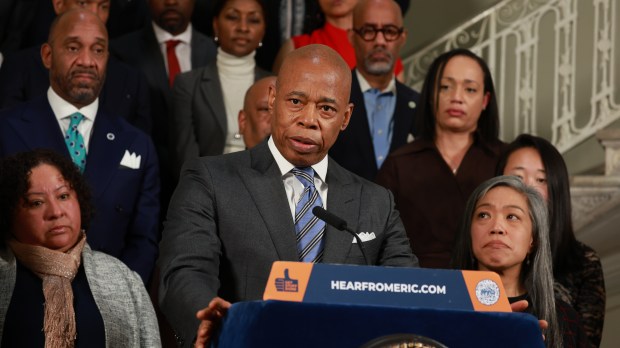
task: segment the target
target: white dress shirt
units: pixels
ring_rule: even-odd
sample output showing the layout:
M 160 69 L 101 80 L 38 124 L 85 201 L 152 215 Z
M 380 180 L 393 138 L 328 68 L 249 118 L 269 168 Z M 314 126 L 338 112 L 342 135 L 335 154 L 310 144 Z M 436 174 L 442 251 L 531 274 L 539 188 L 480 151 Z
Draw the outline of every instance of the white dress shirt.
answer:
M 47 93 L 47 97 L 53 112 L 58 122 L 64 137 L 70 124 L 70 117 L 74 112 L 79 112 L 85 117 L 78 125 L 78 130 L 81 134 L 83 138 L 87 153 L 89 148 L 89 142 L 98 108 L 98 98 L 92 103 L 79 109 L 63 99 L 54 91 L 50 86 Z
M 270 137 L 268 141 L 269 148 L 281 172 L 287 196 L 287 200 L 291 211 L 291 215 L 294 220 L 296 206 L 299 201 L 304 190 L 302 183 L 290 172 L 295 166 L 286 160 L 279 151 L 276 146 L 272 137 Z M 314 177 L 315 186 L 323 203 L 323 208 L 327 209 L 327 202 L 328 186 L 325 180 L 328 166 L 328 156 L 325 156 L 321 161 L 311 166 L 314 170 L 316 174 Z
M 174 48 L 178 59 L 181 72 L 186 72 L 192 69 L 191 60 L 191 49 L 192 29 L 191 22 L 184 32 L 176 36 L 174 36 L 160 27 L 154 22 L 152 22 L 153 27 L 156 38 L 159 44 L 163 59 L 165 63 L 166 72 L 168 72 L 167 50 L 166 45 L 166 41 L 173 40 L 180 40 L 179 44 Z

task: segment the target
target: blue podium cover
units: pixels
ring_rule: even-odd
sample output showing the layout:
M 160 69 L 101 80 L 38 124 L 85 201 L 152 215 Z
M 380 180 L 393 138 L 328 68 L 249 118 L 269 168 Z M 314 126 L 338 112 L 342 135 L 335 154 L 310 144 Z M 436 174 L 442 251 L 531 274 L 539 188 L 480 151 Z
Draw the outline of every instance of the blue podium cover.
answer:
M 234 304 L 223 321 L 219 335 L 213 346 L 224 348 L 231 347 L 358 347 L 372 340 L 385 335 L 408 333 L 429 337 L 451 348 L 466 347 L 498 347 L 507 348 L 516 347 L 545 348 L 537 318 L 531 315 L 522 313 L 479 312 L 474 311 L 420 308 L 400 308 L 392 306 L 383 306 L 273 301 L 242 302 Z

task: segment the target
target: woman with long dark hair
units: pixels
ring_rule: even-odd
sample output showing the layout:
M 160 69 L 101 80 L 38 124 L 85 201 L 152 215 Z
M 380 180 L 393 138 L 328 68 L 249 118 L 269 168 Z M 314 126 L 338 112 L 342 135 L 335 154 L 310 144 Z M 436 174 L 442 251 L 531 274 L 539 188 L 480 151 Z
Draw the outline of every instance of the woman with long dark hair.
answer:
M 492 76 L 485 61 L 467 49 L 456 49 L 438 56 L 429 68 L 415 115 L 418 133 L 414 141 L 396 150 L 387 158 L 377 176 L 376 181 L 392 191 L 412 247 L 422 267 L 448 268 L 459 220 L 468 197 L 479 184 L 493 176 L 503 143 L 498 139 L 499 127 L 498 110 Z
M 569 177 L 566 165 L 561 155 L 553 145 L 545 139 L 527 134 L 522 134 L 510 143 L 500 158 L 497 169 L 497 175 L 515 175 L 538 191 L 546 201 L 549 213 L 550 240 L 556 296 L 572 306 L 580 315 L 584 330 L 593 346 L 598 347 L 600 343 L 604 321 L 606 296 L 604 280 L 601 263 L 596 251 L 576 239 L 573 228 Z

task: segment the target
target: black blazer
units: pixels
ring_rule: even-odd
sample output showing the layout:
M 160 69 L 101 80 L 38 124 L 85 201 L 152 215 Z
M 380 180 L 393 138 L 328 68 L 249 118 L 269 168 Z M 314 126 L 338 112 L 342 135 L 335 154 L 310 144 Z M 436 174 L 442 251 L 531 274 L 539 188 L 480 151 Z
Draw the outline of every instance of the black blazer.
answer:
M 168 123 L 167 119 L 170 103 L 170 87 L 164 60 L 151 23 L 149 21 L 144 28 L 111 41 L 110 46 L 111 53 L 122 61 L 140 70 L 147 79 L 150 92 L 151 109 L 153 116 L 153 139 L 159 151 L 168 146 Z M 193 29 L 191 47 L 191 57 L 192 69 L 204 66 L 215 59 L 217 51 L 215 45 L 211 39 Z
M 160 172 L 162 179 L 162 200 L 164 213 L 168 201 L 176 183 L 173 169 L 171 145 L 168 128 L 169 122 L 168 117 L 171 105 L 171 91 L 164 60 L 150 20 L 142 29 L 128 34 L 111 41 L 110 46 L 111 53 L 124 62 L 142 71 L 148 82 L 153 122 L 152 136 L 160 159 Z M 192 69 L 204 66 L 215 59 L 217 48 L 211 39 L 193 29 L 191 47 L 191 59 Z
M 355 71 L 353 69 L 350 101 L 355 104 L 349 125 L 338 137 L 334 145 L 330 150 L 329 155 L 343 167 L 364 178 L 373 181 L 378 172 L 369 124 L 362 91 Z M 418 93 L 400 82 L 396 81 L 396 104 L 394 114 L 393 132 L 390 149 L 390 153 L 407 142 L 409 135 L 414 136 L 416 133 L 414 128 L 415 124 L 414 120 L 415 108 L 419 98 Z

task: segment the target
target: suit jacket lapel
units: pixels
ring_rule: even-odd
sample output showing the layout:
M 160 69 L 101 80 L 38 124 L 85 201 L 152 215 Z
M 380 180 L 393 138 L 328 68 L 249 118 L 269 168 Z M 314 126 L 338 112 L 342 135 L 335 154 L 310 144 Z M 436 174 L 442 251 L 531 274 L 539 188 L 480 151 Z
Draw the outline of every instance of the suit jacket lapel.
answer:
M 392 140 L 390 146 L 390 153 L 406 143 L 409 133 L 411 132 L 414 120 L 415 106 L 415 101 L 411 99 L 403 92 L 403 88 L 401 87 L 399 81 L 396 84 L 396 104 L 394 114 L 394 119 Z
M 120 163 L 126 149 L 128 149 L 132 141 L 131 133 L 123 131 L 121 127 L 109 116 L 102 112 L 98 111 L 90 140 L 86 167 L 84 175 L 90 184 L 94 197 L 98 197 L 103 193 L 113 177 L 115 172 L 119 169 Z
M 286 199 L 286 193 L 278 166 L 270 152 L 266 141 L 258 145 L 250 151 L 251 163 L 251 168 L 242 169 L 241 176 L 264 222 L 271 237 L 279 259 L 287 261 L 298 261 L 298 257 L 295 236 L 295 229 L 293 219 L 290 213 L 290 208 Z
M 359 150 L 357 154 L 364 157 L 364 163 L 371 164 L 376 168 L 376 163 L 374 149 L 372 142 L 372 136 L 369 125 L 367 111 L 365 107 L 364 97 L 358 80 L 356 71 L 352 70 L 352 79 L 351 100 L 354 104 L 354 112 L 355 118 L 352 117 L 349 127 L 351 127 L 350 133 L 355 139 L 354 141 L 358 144 Z
M 17 133 L 24 139 L 24 144 L 30 144 L 30 149 L 43 148 L 51 149 L 69 157 L 70 156 L 65 143 L 62 131 L 46 97 L 43 97 L 32 103 L 32 107 L 27 108 L 20 118 L 15 119 L 14 128 Z
M 222 133 L 226 135 L 227 129 L 226 110 L 223 101 L 224 100 L 216 64 L 212 63 L 205 67 L 202 77 L 202 82 L 200 85 L 200 89 L 204 99 L 206 100 L 211 112 L 217 121 Z
M 142 63 L 142 69 L 145 73 L 146 77 L 156 85 L 163 91 L 166 91 L 170 89 L 166 68 L 162 53 L 151 25 L 147 25 L 143 32 L 143 37 L 144 47 L 147 53 L 142 55 L 143 60 Z
M 329 158 L 327 177 L 328 191 L 327 208 L 330 212 L 343 219 L 347 222 L 349 228 L 357 232 L 359 217 L 359 208 L 361 191 L 361 186 L 353 184 L 350 179 L 350 175 L 333 160 Z M 328 225 L 326 228 L 325 241 L 325 246 L 323 258 L 323 263 L 345 263 L 347 257 L 352 246 L 353 237 L 347 231 L 340 231 L 333 227 Z

